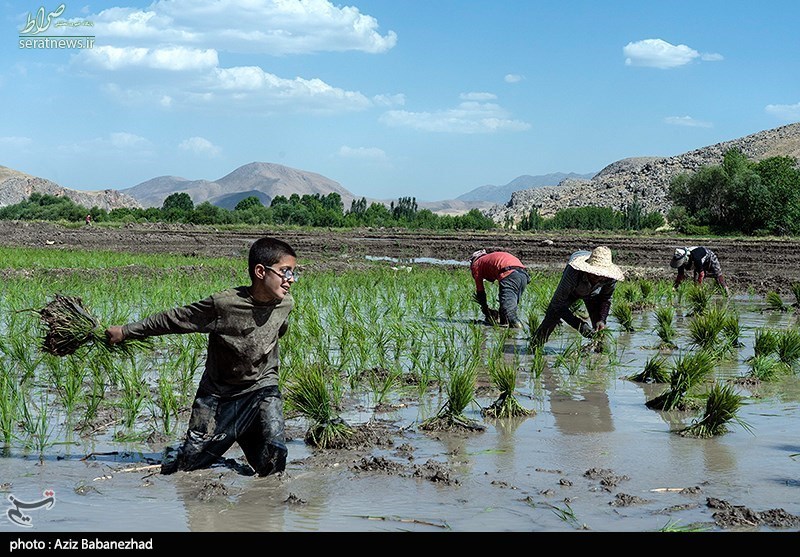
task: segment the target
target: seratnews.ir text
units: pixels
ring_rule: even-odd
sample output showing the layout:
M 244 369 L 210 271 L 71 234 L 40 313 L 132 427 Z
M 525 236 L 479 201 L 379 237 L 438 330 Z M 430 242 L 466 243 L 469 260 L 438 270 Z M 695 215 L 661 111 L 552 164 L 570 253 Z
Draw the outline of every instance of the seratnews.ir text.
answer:
M 85 36 L 79 37 L 19 37 L 19 48 L 24 49 L 82 49 L 93 48 L 95 40 L 95 36 Z

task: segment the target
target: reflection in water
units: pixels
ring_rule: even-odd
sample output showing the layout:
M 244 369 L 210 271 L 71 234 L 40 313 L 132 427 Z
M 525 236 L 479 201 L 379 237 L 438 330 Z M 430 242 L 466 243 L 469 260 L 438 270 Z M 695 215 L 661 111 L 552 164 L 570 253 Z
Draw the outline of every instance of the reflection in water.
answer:
M 589 385 L 579 386 L 577 391 L 573 392 L 564 389 L 563 381 L 555 371 L 548 367 L 542 372 L 542 381 L 545 388 L 549 393 L 550 411 L 555 419 L 555 424 L 559 431 L 565 434 L 578 434 L 614 431 L 608 397 L 603 386 Z
M 497 451 L 509 455 L 513 455 L 515 446 L 518 441 L 516 436 L 516 432 L 520 425 L 530 418 L 527 416 L 516 416 L 514 417 L 497 418 L 489 421 L 494 427 L 498 435 Z
M 723 473 L 735 471 L 737 467 L 737 460 L 734 453 L 730 449 L 721 439 L 717 437 L 703 440 L 703 453 L 705 468 L 708 472 L 717 473 Z

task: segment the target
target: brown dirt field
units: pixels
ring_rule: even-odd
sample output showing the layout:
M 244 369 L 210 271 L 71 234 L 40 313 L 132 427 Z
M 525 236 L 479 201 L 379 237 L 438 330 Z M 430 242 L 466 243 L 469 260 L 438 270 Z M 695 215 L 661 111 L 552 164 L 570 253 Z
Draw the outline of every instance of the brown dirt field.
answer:
M 57 249 L 108 249 L 116 251 L 240 257 L 252 241 L 261 235 L 273 235 L 287 241 L 296 249 L 301 261 L 312 261 L 313 266 L 348 267 L 358 263 L 367 255 L 409 259 L 426 258 L 465 261 L 473 251 L 482 247 L 508 250 L 530 265 L 560 268 L 572 252 L 605 244 L 613 250 L 616 263 L 622 266 L 630 277 L 671 278 L 675 275 L 668 262 L 675 247 L 687 245 L 704 245 L 717 253 L 731 289 L 742 291 L 749 289 L 761 294 L 773 289 L 783 295 L 791 295 L 791 284 L 800 281 L 800 240 L 793 238 L 684 238 L 673 235 L 611 235 L 580 232 L 563 234 L 503 232 L 438 232 L 389 229 L 321 230 L 310 231 L 261 229 L 250 231 L 223 231 L 208 227 L 188 225 L 131 224 L 119 229 L 100 226 L 72 228 L 46 223 L 2 221 L 0 225 L 0 246 L 50 247 Z

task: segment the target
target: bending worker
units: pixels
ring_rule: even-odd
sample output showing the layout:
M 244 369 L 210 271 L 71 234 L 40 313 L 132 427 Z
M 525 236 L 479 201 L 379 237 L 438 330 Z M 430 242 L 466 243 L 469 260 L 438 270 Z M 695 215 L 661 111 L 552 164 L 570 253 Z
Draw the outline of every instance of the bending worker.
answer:
M 487 252 L 484 248 L 473 253 L 470 257 L 470 270 L 476 286 L 475 299 L 479 304 L 487 322 L 495 324 L 496 319 L 488 305 L 484 284 L 484 280 L 491 282 L 498 281 L 499 289 L 499 325 L 514 328 L 522 328 L 522 324 L 518 316 L 518 308 L 523 292 L 530 281 L 530 277 L 525 267 L 517 257 L 505 251 L 497 251 Z
M 605 328 L 616 283 L 625 279 L 622 270 L 612 262 L 611 250 L 605 246 L 599 246 L 591 251 L 577 251 L 570 256 L 559 283 L 548 306 L 543 321 L 534 334 L 532 342 L 536 345 L 543 345 L 562 320 L 580 332 L 584 337 L 589 338 L 596 332 Z M 591 325 L 573 313 L 570 308 L 579 299 L 583 300 L 591 321 Z
M 698 284 L 702 284 L 704 277 L 714 277 L 718 284 L 724 291 L 726 295 L 730 294 L 729 290 L 722 272 L 720 263 L 715 253 L 709 249 L 701 246 L 694 247 L 685 247 L 676 249 L 671 260 L 670 265 L 673 269 L 677 269 L 677 275 L 674 284 L 675 289 L 685 279 L 687 271 L 693 271 L 694 280 Z

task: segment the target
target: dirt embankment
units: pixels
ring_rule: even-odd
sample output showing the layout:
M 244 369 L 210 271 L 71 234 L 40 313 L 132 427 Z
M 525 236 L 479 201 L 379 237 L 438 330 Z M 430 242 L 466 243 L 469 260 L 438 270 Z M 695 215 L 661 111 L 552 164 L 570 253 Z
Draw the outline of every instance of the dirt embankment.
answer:
M 675 247 L 687 245 L 705 245 L 716 252 L 731 287 L 740 291 L 750 289 L 762 294 L 773 290 L 790 297 L 792 284 L 800 281 L 800 239 L 687 239 L 674 236 L 613 236 L 587 233 L 535 234 L 493 232 L 454 232 L 450 234 L 435 232 L 377 229 L 293 231 L 260 230 L 249 232 L 216 230 L 212 228 L 187 225 L 131 225 L 121 228 L 90 227 L 68 228 L 47 223 L 0 221 L 0 245 L 36 247 L 98 249 L 146 253 L 166 253 L 234 257 L 243 255 L 252 241 L 261 235 L 274 235 L 287 241 L 295 248 L 301 259 L 329 263 L 341 260 L 342 265 L 357 263 L 366 256 L 383 256 L 408 259 L 425 258 L 465 261 L 473 251 L 482 247 L 508 250 L 528 265 L 560 268 L 573 251 L 587 249 L 603 244 L 612 248 L 616 262 L 632 276 L 671 278 L 675 274 L 667 265 Z

